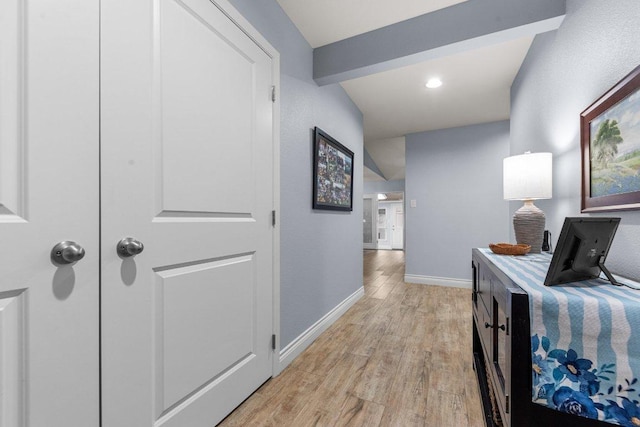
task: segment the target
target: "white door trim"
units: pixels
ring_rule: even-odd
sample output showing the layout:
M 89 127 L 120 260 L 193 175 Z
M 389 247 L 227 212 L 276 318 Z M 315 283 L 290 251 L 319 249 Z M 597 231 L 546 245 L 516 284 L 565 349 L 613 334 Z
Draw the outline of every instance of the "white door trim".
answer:
M 273 71 L 274 100 L 272 121 L 273 137 L 273 208 L 276 220 L 273 232 L 273 333 L 276 337 L 275 348 L 272 359 L 272 375 L 277 376 L 282 370 L 278 355 L 280 351 L 280 216 L 280 98 L 280 54 L 233 6 L 228 0 L 209 0 L 216 6 L 265 52 L 272 59 Z

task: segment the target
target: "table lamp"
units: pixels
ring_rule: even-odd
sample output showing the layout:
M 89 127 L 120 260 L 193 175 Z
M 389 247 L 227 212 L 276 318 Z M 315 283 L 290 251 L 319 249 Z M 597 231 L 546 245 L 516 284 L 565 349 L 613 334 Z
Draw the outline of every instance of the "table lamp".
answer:
M 532 153 L 528 152 L 522 155 L 508 157 L 503 160 L 503 188 L 505 200 L 524 200 L 524 205 L 516 211 L 513 217 L 513 224 L 517 243 L 531 245 L 531 253 L 540 253 L 542 244 L 545 225 L 545 217 L 544 212 L 534 205 L 533 200 L 552 198 L 552 153 Z

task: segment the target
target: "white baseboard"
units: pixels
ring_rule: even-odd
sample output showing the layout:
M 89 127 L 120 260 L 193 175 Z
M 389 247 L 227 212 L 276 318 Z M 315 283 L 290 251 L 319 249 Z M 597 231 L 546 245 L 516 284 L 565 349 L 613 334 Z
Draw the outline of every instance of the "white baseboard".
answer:
M 405 282 L 410 283 L 430 285 L 436 285 L 448 287 L 455 287 L 459 288 L 472 289 L 472 284 L 471 280 L 457 279 L 438 277 L 405 274 L 404 279 Z
M 339 318 L 364 295 L 364 287 L 360 287 L 359 289 L 340 303 L 324 316 L 295 339 L 283 349 L 280 352 L 279 358 L 280 366 L 278 373 L 285 368 L 311 344 L 321 334 Z

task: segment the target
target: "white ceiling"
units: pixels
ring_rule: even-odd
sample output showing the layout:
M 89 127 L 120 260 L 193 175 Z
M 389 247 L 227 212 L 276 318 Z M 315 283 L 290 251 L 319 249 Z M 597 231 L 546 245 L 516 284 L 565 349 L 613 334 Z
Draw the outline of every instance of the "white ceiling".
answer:
M 364 115 L 364 138 L 365 147 L 387 180 L 404 179 L 404 134 L 504 120 L 509 118 L 511 85 L 532 42 L 532 37 L 526 37 L 359 78 L 340 83 Z M 457 0 L 277 0 L 284 10 L 310 44 L 314 48 L 462 2 Z M 439 89 L 427 89 L 424 85 L 430 77 L 439 77 L 444 83 Z M 371 172 L 365 175 L 365 180 L 375 180 L 375 174 Z
M 285 12 L 294 23 L 308 42 L 314 48 L 360 34 L 459 3 L 467 0 L 277 0 Z
M 418 64 L 347 81 L 341 84 L 364 114 L 364 136 L 366 141 L 391 138 L 410 133 L 504 120 L 509 117 L 510 99 L 510 87 L 531 43 L 532 38 L 524 38 Z M 438 77 L 444 82 L 440 88 L 426 89 L 425 84 L 429 77 Z

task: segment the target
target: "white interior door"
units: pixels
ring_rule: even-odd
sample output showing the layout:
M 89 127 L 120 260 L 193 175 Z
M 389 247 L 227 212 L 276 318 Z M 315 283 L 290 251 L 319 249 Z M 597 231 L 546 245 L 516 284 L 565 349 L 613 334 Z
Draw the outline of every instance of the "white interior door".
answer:
M 273 229 L 271 219 L 274 200 L 272 104 L 273 60 L 211 0 L 113 0 L 102 2 L 101 16 L 102 260 L 102 323 L 103 423 L 104 427 L 145 426 L 190 427 L 214 425 L 272 375 Z M 115 245 L 124 237 L 133 237 L 144 244 L 144 252 L 130 257 L 118 256 Z
M 399 203 L 395 203 L 393 207 L 392 242 L 392 249 L 404 249 L 404 214 L 403 203 L 401 202 Z
M 0 425 L 13 427 L 34 426 L 60 427 L 77 426 L 97 426 L 99 422 L 99 340 L 98 305 L 99 301 L 98 184 L 99 63 L 98 0 L 67 0 L 60 2 L 41 0 L 1 0 L 0 5 L 0 357 Z M 63 265 L 52 262 L 50 251 L 60 241 L 74 241 L 85 249 L 85 257 L 77 262 Z

